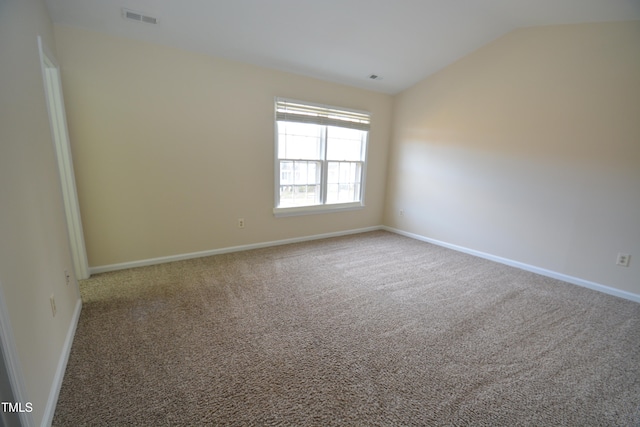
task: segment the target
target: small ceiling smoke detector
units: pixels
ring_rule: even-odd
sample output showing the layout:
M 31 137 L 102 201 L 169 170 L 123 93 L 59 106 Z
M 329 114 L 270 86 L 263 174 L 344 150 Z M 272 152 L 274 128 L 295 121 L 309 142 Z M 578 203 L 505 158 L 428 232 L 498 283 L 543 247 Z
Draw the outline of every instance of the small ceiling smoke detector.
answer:
M 146 15 L 142 13 L 123 8 L 122 9 L 122 15 L 124 19 L 139 22 L 151 24 L 158 24 L 158 19 L 154 17 Z

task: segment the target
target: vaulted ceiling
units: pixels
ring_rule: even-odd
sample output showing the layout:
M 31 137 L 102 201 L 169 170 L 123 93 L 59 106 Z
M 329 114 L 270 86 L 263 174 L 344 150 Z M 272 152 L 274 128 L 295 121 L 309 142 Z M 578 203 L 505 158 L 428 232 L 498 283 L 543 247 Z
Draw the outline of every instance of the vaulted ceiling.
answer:
M 519 27 L 606 21 L 640 20 L 640 0 L 269 0 L 46 0 L 53 22 L 57 24 L 79 27 L 119 36 L 167 45 L 386 93 L 397 93 L 487 43 Z M 123 20 L 122 7 L 157 18 L 156 25 Z M 369 77 L 373 74 L 380 77 L 374 80 Z

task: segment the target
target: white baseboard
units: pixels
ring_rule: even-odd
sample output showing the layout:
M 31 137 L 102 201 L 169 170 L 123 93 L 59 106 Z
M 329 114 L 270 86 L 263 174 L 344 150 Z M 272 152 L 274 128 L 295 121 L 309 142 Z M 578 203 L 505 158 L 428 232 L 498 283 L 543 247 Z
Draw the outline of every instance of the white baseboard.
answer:
M 496 262 L 587 288 L 636 302 L 640 302 L 640 295 L 621 290 L 593 282 L 516 261 L 456 245 L 386 226 L 376 226 L 349 230 L 259 243 L 229 247 L 204 251 L 156 258 L 95 267 L 90 267 L 90 274 L 95 274 L 182 260 L 262 248 L 309 241 L 379 230 L 384 230 L 415 239 L 479 257 Z
M 51 388 L 43 417 L 41 426 L 46 427 L 51 425 L 55 411 L 67 364 L 80 315 L 82 306 L 82 302 L 80 298 L 77 301 L 76 305 L 62 350 Z
M 457 251 L 465 253 L 496 262 L 559 280 L 629 300 L 636 302 L 640 302 L 640 295 L 607 286 L 553 271 L 505 258 L 441 241 L 401 230 L 386 226 L 382 226 L 381 229 L 418 240 L 433 244 Z
M 136 261 L 93 267 L 89 269 L 90 274 L 95 274 L 114 271 L 131 268 L 160 264 L 170 262 L 209 256 L 242 251 L 282 245 L 322 239 L 366 232 L 380 230 L 382 226 L 374 226 L 363 228 L 300 237 L 273 241 L 244 245 L 242 245 L 190 253 L 168 256 Z

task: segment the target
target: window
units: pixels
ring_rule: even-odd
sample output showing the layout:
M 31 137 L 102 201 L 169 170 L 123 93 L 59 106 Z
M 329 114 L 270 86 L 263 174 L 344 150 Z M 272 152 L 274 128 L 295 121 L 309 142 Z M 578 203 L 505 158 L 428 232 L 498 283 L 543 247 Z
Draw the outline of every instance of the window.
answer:
M 363 206 L 364 181 L 366 165 L 366 154 L 370 117 L 369 113 L 285 99 L 276 98 L 276 197 L 274 213 L 278 215 L 287 215 L 358 208 Z

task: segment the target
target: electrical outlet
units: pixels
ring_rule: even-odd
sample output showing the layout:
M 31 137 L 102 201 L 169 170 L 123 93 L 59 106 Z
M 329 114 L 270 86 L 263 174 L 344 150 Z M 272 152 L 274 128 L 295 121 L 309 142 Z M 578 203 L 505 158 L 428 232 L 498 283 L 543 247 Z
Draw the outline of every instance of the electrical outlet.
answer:
M 238 218 L 237 223 L 238 228 L 242 229 L 245 228 L 245 219 L 243 218 Z
M 64 272 L 66 281 L 66 285 L 69 285 L 70 281 L 70 275 L 68 271 L 69 270 L 65 270 Z
M 50 303 L 52 312 L 52 316 L 55 317 L 56 313 L 56 305 L 55 301 L 54 294 L 51 294 L 50 299 Z
M 626 267 L 630 266 L 629 265 L 630 259 L 630 255 L 628 254 L 622 253 L 618 253 L 616 264 L 616 265 Z

